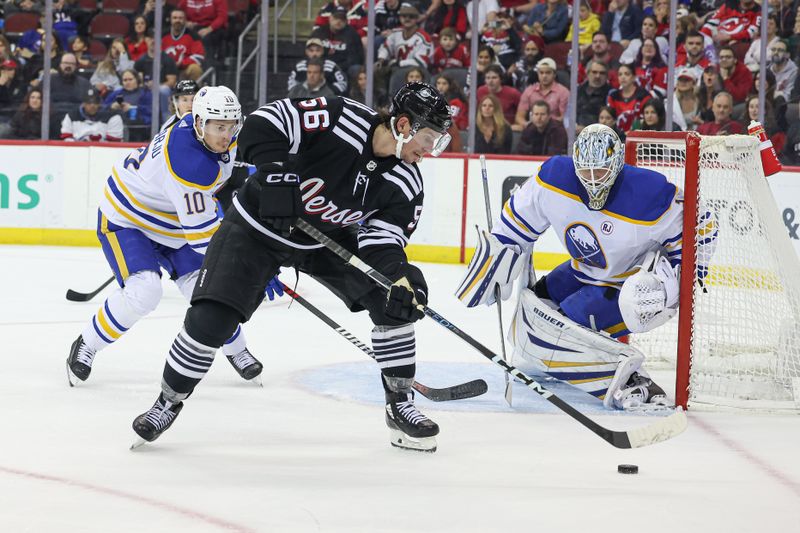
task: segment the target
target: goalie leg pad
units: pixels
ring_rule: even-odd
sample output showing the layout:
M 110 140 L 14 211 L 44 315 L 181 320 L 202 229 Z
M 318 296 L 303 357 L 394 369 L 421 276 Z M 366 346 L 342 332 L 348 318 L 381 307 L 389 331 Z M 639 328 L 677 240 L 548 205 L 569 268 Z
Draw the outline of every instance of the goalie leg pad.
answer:
M 522 249 L 515 245 L 503 245 L 492 233 L 476 228 L 478 235 L 478 242 L 476 250 L 468 266 L 466 275 L 456 291 L 456 295 L 467 307 L 474 307 L 480 304 L 490 305 L 496 302 L 495 287 L 501 287 L 501 297 L 504 301 L 510 297 L 513 287 L 513 283 L 519 276 L 526 262 L 522 258 Z
M 631 374 L 641 366 L 644 356 L 634 348 L 584 327 L 555 311 L 528 289 L 521 293 L 512 327 L 515 356 L 532 363 L 536 370 L 568 383 L 602 400 L 607 407 L 612 407 L 610 394 L 626 383 Z

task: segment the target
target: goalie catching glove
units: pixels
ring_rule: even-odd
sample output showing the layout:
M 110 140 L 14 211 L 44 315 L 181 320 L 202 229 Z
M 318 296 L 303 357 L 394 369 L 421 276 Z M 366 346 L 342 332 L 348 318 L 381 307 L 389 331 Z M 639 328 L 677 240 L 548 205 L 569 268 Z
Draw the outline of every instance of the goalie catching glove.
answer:
M 467 270 L 466 276 L 456 291 L 456 295 L 467 307 L 474 307 L 480 304 L 491 305 L 496 301 L 494 288 L 499 286 L 502 300 L 506 300 L 510 297 L 513 287 L 513 282 L 521 273 L 525 263 L 522 259 L 522 249 L 516 245 L 503 245 L 492 233 L 476 228 L 478 235 L 478 243 Z
M 388 291 L 385 307 L 386 316 L 404 323 L 416 322 L 424 317 L 424 307 L 427 303 L 427 295 L 428 289 L 422 272 L 416 267 L 407 263 L 400 265 L 399 273 L 391 277 L 396 280 Z
M 634 333 L 643 333 L 651 330 L 665 323 L 675 315 L 679 299 L 680 277 L 680 265 L 672 267 L 668 259 L 657 252 L 648 252 L 638 272 L 626 279 L 621 288 L 618 302 L 622 317 L 628 330 Z

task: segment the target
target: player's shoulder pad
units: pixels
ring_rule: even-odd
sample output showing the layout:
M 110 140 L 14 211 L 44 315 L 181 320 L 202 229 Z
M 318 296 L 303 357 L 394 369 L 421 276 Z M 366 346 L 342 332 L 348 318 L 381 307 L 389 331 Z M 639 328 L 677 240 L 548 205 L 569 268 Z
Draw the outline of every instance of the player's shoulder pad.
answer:
M 191 120 L 185 117 L 168 131 L 165 143 L 164 156 L 168 170 L 174 179 L 186 186 L 203 190 L 211 189 L 221 177 L 220 156 L 207 150 L 195 136 L 191 124 Z
M 396 165 L 389 170 L 383 173 L 382 177 L 398 188 L 410 202 L 423 193 L 423 182 L 421 174 L 416 163 L 406 163 L 402 161 L 398 161 Z
M 669 182 L 663 174 L 652 170 L 635 167 L 625 164 L 617 178 L 604 210 L 621 216 L 635 223 L 653 224 L 668 211 L 677 193 L 677 187 Z
M 581 190 L 582 186 L 577 178 L 572 158 L 567 156 L 555 156 L 550 158 L 542 164 L 536 177 L 536 182 L 540 185 L 555 192 L 581 198 L 585 195 L 585 191 Z

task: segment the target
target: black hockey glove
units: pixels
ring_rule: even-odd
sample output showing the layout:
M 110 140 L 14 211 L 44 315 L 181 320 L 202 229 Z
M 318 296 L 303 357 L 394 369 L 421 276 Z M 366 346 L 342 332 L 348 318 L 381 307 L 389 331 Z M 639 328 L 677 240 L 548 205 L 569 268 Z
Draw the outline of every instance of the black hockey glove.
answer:
M 302 213 L 301 192 L 299 188 L 299 175 L 290 172 L 286 172 L 282 169 L 277 170 L 274 164 L 259 166 L 258 181 L 261 187 L 259 206 L 259 214 L 261 221 L 280 234 L 285 237 L 289 236 L 297 219 Z
M 416 266 L 404 263 L 397 274 L 391 278 L 396 280 L 389 290 L 385 307 L 385 314 L 390 318 L 403 322 L 415 322 L 425 316 L 422 307 L 427 304 L 427 296 L 428 288 L 422 273 Z

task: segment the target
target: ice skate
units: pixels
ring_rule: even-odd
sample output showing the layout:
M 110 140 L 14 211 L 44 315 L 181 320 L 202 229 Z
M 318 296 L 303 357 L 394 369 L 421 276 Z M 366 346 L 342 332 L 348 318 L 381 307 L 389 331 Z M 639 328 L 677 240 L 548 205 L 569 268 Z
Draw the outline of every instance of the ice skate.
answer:
M 183 402 L 172 403 L 165 399 L 162 392 L 151 408 L 146 412 L 138 416 L 134 421 L 132 426 L 134 430 L 140 438 L 131 446 L 131 450 L 137 448 L 147 442 L 151 442 L 155 440 L 172 425 L 183 407 Z
M 81 335 L 72 344 L 66 364 L 68 381 L 72 388 L 76 383 L 86 381 L 91 373 L 92 363 L 97 352 L 86 345 Z
M 263 366 L 246 348 L 239 353 L 232 355 L 226 355 L 226 357 L 237 372 L 244 380 L 251 381 L 259 386 L 263 386 L 260 376 Z
M 386 392 L 386 422 L 390 430 L 390 445 L 400 448 L 433 453 L 437 448 L 437 443 L 435 437 L 439 432 L 439 426 L 420 412 L 414 404 L 414 392 L 399 391 L 401 392 Z
M 663 410 L 672 407 L 663 389 L 652 381 L 647 374 L 640 370 L 640 371 L 632 373 L 625 386 L 615 392 L 613 400 L 615 407 L 628 411 L 652 411 Z

